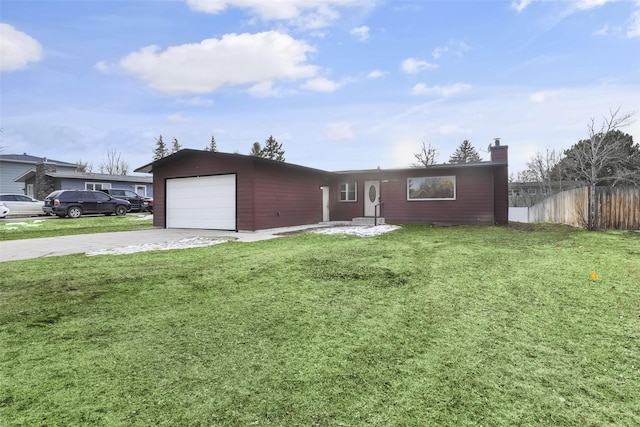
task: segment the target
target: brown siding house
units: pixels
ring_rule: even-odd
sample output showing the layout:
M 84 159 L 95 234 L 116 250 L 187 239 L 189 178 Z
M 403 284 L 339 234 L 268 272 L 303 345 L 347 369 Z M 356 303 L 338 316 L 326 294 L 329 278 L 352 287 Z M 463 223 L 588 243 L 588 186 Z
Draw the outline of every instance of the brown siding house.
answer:
M 324 221 L 349 221 L 358 217 L 384 218 L 385 222 L 453 225 L 458 224 L 506 224 L 508 220 L 508 149 L 497 142 L 491 149 L 491 160 L 484 162 L 436 165 L 426 168 L 358 170 L 354 171 L 330 172 L 251 156 L 186 149 L 139 168 L 135 172 L 152 172 L 154 188 L 154 225 L 169 228 L 199 228 L 245 230 L 255 230 L 318 223 Z

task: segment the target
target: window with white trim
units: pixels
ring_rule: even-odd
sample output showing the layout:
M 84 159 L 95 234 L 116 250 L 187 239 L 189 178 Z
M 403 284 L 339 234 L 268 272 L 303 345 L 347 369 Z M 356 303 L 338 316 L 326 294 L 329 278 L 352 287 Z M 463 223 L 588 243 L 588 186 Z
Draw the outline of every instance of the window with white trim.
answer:
M 407 200 L 410 201 L 447 200 L 456 200 L 456 176 L 435 176 L 433 177 L 416 177 L 407 179 Z
M 112 184 L 108 183 L 103 183 L 85 182 L 85 190 L 95 190 L 110 189 Z
M 346 183 L 340 183 L 340 202 L 353 202 L 357 201 L 357 182 L 348 182 Z

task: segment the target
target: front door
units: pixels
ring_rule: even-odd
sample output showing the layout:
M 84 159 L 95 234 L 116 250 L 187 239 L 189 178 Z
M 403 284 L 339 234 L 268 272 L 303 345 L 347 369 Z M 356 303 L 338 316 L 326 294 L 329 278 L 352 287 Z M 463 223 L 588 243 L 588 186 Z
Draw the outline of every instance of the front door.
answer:
M 380 181 L 364 181 L 364 217 L 372 217 L 376 216 L 377 208 L 380 202 Z
M 322 195 L 323 213 L 322 222 L 326 222 L 330 221 L 329 200 L 329 186 L 323 186 L 322 189 Z

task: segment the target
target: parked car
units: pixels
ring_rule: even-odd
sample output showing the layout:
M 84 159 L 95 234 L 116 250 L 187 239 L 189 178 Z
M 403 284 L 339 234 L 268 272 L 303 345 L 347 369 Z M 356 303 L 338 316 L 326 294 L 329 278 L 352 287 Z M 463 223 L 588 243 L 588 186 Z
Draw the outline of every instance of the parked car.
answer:
M 129 201 L 131 204 L 131 211 L 153 211 L 153 199 L 148 197 L 143 197 L 131 190 L 123 189 L 117 189 L 112 188 L 108 189 L 100 190 L 112 196 L 120 199 Z
M 8 194 L 0 194 L 0 202 L 10 210 L 10 215 L 28 216 L 37 215 L 43 215 L 43 209 L 44 202 L 22 194 Z
M 0 218 L 5 218 L 10 212 L 10 211 L 1 201 L 0 203 Z
M 54 215 L 61 217 L 79 218 L 82 214 L 89 214 L 124 215 L 131 209 L 131 205 L 128 201 L 115 198 L 101 191 L 85 190 L 59 190 L 51 193 L 45 199 L 43 209 L 43 213 Z

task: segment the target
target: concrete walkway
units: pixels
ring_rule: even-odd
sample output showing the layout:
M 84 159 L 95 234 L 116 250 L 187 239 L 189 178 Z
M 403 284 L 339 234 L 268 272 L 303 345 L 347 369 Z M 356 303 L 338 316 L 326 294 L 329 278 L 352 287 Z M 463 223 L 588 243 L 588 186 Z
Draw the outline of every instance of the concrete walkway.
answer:
M 310 229 L 331 226 L 326 223 L 271 229 L 252 232 L 243 231 L 239 232 L 210 230 L 184 229 L 163 229 L 159 228 L 147 230 L 104 233 L 54 237 L 34 239 L 14 240 L 0 242 L 0 262 L 83 253 L 117 248 L 146 243 L 155 244 L 175 242 L 185 239 L 200 237 L 211 239 L 222 239 L 235 240 L 241 242 L 253 242 L 281 237 L 289 233 L 299 232 Z

